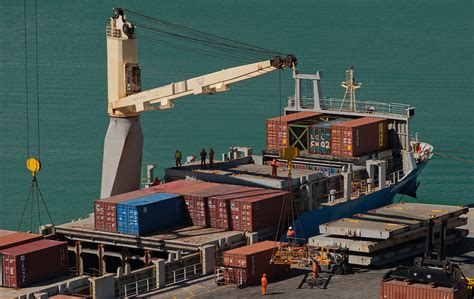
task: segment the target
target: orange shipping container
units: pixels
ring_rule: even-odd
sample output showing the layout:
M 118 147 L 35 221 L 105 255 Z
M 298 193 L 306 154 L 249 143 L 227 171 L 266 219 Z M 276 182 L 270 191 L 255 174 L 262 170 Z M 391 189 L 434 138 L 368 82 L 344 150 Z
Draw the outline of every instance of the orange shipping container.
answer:
M 266 121 L 267 143 L 267 149 L 279 149 L 284 148 L 289 146 L 288 126 L 290 123 L 294 123 L 298 121 L 307 120 L 322 115 L 321 113 L 309 112 L 299 112 L 283 116 L 271 118 Z
M 381 288 L 380 299 L 455 299 L 463 299 L 468 298 L 467 289 L 464 284 L 459 283 L 459 286 L 450 288 L 444 287 L 436 287 L 430 284 L 413 283 L 395 280 L 381 281 Z
M 333 156 L 346 157 L 356 157 L 387 149 L 388 147 L 388 123 L 386 119 L 367 117 L 336 124 L 331 127 L 331 153 Z

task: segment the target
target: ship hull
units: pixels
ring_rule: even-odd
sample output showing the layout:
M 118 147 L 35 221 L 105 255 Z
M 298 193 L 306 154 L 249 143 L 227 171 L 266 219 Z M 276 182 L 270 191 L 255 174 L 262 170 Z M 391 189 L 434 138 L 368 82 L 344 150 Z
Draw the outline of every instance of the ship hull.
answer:
M 331 206 L 323 206 L 300 214 L 295 222 L 295 226 L 298 234 L 307 238 L 320 234 L 319 225 L 345 217 L 350 217 L 355 214 L 364 213 L 370 210 L 385 206 L 393 203 L 395 195 L 400 194 L 411 194 L 415 192 L 417 185 L 416 181 L 419 174 L 426 165 L 428 161 L 424 161 L 400 180 L 399 182 L 383 189 L 364 196 L 335 205 Z

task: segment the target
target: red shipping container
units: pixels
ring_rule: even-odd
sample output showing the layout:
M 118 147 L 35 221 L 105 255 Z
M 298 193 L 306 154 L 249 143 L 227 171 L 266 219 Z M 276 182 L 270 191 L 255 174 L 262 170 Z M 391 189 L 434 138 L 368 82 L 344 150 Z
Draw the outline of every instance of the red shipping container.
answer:
M 3 286 L 18 289 L 33 283 L 67 274 L 68 270 L 68 266 L 67 243 L 43 239 L 18 246 L 2 250 L 0 252 L 2 263 L 2 267 Z
M 153 194 L 153 192 L 145 191 L 146 189 L 138 190 L 114 196 L 107 198 L 96 200 L 94 203 L 94 216 L 95 230 L 116 233 L 117 231 L 117 217 L 116 208 L 117 204 L 125 201 L 146 196 Z
M 209 197 L 208 201 L 209 211 L 209 222 L 211 227 L 219 228 L 228 230 L 231 229 L 230 222 L 231 213 L 230 206 L 230 201 L 234 199 L 238 199 L 247 198 L 258 195 L 267 194 L 271 194 L 275 192 L 275 190 L 250 187 L 241 187 L 240 189 L 236 189 L 231 193 L 225 195 Z
M 334 124 L 331 128 L 331 154 L 335 156 L 346 157 L 356 157 L 382 150 L 388 149 L 388 123 L 386 119 L 367 117 L 361 118 L 345 122 Z
M 5 235 L 2 237 L 0 237 L 0 250 L 2 250 L 8 248 L 13 247 L 27 243 L 39 240 L 40 240 L 44 237 L 42 235 L 30 233 L 20 232 L 13 232 L 13 233 Z
M 279 149 L 284 148 L 289 146 L 288 126 L 290 123 L 294 123 L 298 121 L 307 120 L 318 117 L 323 114 L 319 113 L 311 112 L 299 112 L 283 116 L 271 118 L 266 120 L 267 142 L 267 149 Z
M 197 184 L 199 183 L 198 181 L 186 180 L 178 180 L 174 181 L 150 187 L 146 190 L 149 191 L 159 193 L 172 193 L 171 191 L 176 189 L 185 187 Z
M 272 241 L 264 241 L 258 243 L 230 250 L 224 252 L 223 259 L 223 264 L 225 268 L 224 273 L 224 278 L 232 280 L 236 279 L 239 281 L 227 281 L 231 283 L 237 283 L 241 282 L 245 285 L 259 284 L 263 273 L 266 273 L 269 278 L 285 273 L 290 267 L 289 265 L 278 265 L 270 264 L 270 261 L 273 254 L 279 248 L 279 243 Z
M 381 287 L 380 298 L 383 299 L 454 299 L 461 299 L 468 298 L 468 294 L 466 286 L 461 283 L 456 287 L 451 288 L 443 287 L 438 287 L 428 284 L 414 283 L 395 280 L 391 280 L 387 281 L 381 281 Z
M 0 229 L 0 238 L 4 236 L 9 235 L 15 233 L 16 233 L 16 231 L 4 230 Z
M 230 203 L 231 215 L 231 229 L 236 230 L 252 232 L 265 228 L 277 225 L 284 200 L 284 198 L 289 193 L 276 190 L 265 190 L 269 193 L 262 195 L 258 195 L 250 197 L 233 199 Z
M 209 226 L 210 222 L 208 202 L 208 198 L 212 196 L 224 195 L 230 193 L 234 190 L 242 188 L 241 186 L 223 184 L 219 184 L 219 185 L 199 191 L 190 194 L 184 195 L 185 202 L 188 209 L 192 224 L 198 226 Z

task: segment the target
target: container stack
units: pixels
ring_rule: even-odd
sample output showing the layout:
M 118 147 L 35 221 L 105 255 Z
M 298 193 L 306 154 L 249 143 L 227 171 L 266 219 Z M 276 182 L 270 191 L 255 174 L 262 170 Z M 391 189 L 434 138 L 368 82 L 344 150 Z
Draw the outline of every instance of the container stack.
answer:
M 316 122 L 317 117 L 322 115 L 321 113 L 307 112 L 301 112 L 297 113 L 291 114 L 283 116 L 271 118 L 266 121 L 267 135 L 267 149 L 274 149 L 278 150 L 290 146 L 288 128 L 290 124 L 295 124 L 302 121 L 314 120 Z
M 224 184 L 192 181 L 181 180 L 151 187 L 147 189 L 135 191 L 94 201 L 95 230 L 141 236 L 169 228 L 190 224 L 197 226 L 218 228 L 229 230 L 254 231 L 269 227 L 276 226 L 281 209 L 286 192 L 266 189 Z
M 279 117 L 272 118 L 267 120 L 267 150 L 278 150 L 289 146 L 296 147 L 310 154 L 325 155 L 331 155 L 336 157 L 349 158 L 358 157 L 388 149 L 388 121 L 382 118 L 366 117 L 355 119 L 342 118 L 322 120 L 323 114 L 307 112 L 303 112 Z
M 320 225 L 319 230 L 323 234 L 309 238 L 309 245 L 318 247 L 333 246 L 349 248 L 349 263 L 356 265 L 370 266 L 379 266 L 397 261 L 423 253 L 425 249 L 425 239 L 428 229 L 430 220 L 439 222 L 445 220 L 447 227 L 446 243 L 451 244 L 459 241 L 469 232 L 459 228 L 467 223 L 467 219 L 462 215 L 468 212 L 467 208 L 453 206 L 409 203 L 398 203 L 369 211 L 365 214 L 357 214 L 350 218 L 344 218 Z
M 290 265 L 282 265 L 270 264 L 270 260 L 275 250 L 277 250 L 279 246 L 279 242 L 269 241 L 265 241 L 230 250 L 224 252 L 223 257 L 223 267 L 219 268 L 222 271 L 224 283 L 229 284 L 235 284 L 245 286 L 259 284 L 263 273 L 267 274 L 268 279 L 272 279 L 276 276 L 281 275 L 288 271 Z
M 387 149 L 388 147 L 388 130 L 387 125 L 388 123 L 386 119 L 367 117 L 362 118 L 335 124 L 331 126 L 331 153 L 333 156 L 348 157 L 356 157 Z
M 25 287 L 30 285 L 30 284 L 57 277 L 67 274 L 68 268 L 67 243 L 43 239 L 42 235 L 20 232 L 0 230 L 0 287 L 14 288 L 16 289 Z
M 156 193 L 147 196 L 132 200 L 128 200 L 117 204 L 117 231 L 120 233 L 139 236 L 166 229 L 172 227 L 176 227 L 184 224 L 184 204 L 181 196 L 175 194 L 161 193 Z

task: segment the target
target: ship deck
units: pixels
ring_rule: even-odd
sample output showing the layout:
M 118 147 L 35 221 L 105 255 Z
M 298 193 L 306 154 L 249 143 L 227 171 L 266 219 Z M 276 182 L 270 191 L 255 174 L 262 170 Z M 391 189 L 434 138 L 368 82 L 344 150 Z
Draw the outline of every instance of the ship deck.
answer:
M 284 189 L 288 187 L 288 169 L 285 167 L 278 167 L 277 172 L 277 177 L 272 177 L 272 168 L 268 165 L 263 165 L 249 164 L 249 159 L 242 159 L 226 162 L 216 162 L 212 168 L 208 165 L 203 167 L 198 163 L 193 163 L 177 168 L 169 168 L 165 170 L 165 177 L 172 179 L 182 179 L 191 178 L 205 181 L 240 185 L 279 189 Z M 301 178 L 310 178 L 310 180 L 315 180 L 323 177 L 322 173 L 315 170 L 293 169 L 291 175 L 291 186 L 297 186 L 300 182 Z
M 197 226 L 183 226 L 138 237 L 139 236 L 128 235 L 117 233 L 113 233 L 98 231 L 94 230 L 94 219 L 92 216 L 87 218 L 56 226 L 56 233 L 61 236 L 71 240 L 88 241 L 92 242 L 132 248 L 138 248 L 159 251 L 179 250 L 196 251 L 202 246 L 212 244 L 217 244 L 224 242 L 230 244 L 239 242 L 245 239 L 245 233 L 238 231 L 227 231 L 222 229 L 212 228 L 205 228 Z

